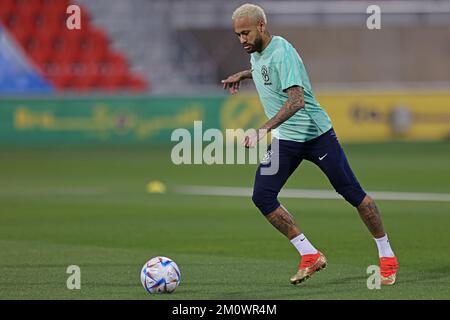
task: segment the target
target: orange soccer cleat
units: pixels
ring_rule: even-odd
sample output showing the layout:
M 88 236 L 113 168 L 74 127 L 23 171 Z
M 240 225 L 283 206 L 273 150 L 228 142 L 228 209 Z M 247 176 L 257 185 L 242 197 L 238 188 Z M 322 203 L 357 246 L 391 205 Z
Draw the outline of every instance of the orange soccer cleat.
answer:
M 386 285 L 392 285 L 395 283 L 396 279 L 396 274 L 399 267 L 398 264 L 396 257 L 395 256 L 393 257 L 381 257 L 380 260 L 380 266 L 381 284 Z
M 308 254 L 302 256 L 300 266 L 299 264 L 298 272 L 292 277 L 290 279 L 291 284 L 298 284 L 306 280 L 311 277 L 314 273 L 319 271 L 323 269 L 327 266 L 327 261 L 324 255 L 319 251 L 315 254 Z

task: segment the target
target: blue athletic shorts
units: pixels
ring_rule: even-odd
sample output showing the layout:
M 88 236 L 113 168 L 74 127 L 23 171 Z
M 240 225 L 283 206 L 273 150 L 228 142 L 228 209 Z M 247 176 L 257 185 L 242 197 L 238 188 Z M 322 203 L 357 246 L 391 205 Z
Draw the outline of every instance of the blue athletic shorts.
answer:
M 341 195 L 351 204 L 355 207 L 359 206 L 366 195 L 352 171 L 344 152 L 339 142 L 333 129 L 314 139 L 304 142 L 299 142 L 284 140 L 277 140 L 278 144 L 278 148 L 272 148 L 273 143 L 269 146 L 266 161 L 261 161 L 256 173 L 252 200 L 259 209 L 262 214 L 266 215 L 272 212 L 280 206 L 277 197 L 281 189 L 287 180 L 300 164 L 304 160 L 309 160 L 318 166 L 326 175 L 337 193 Z M 278 155 L 279 164 L 278 169 L 275 174 L 269 175 L 265 174 L 261 174 L 261 169 L 270 166 L 273 159 Z

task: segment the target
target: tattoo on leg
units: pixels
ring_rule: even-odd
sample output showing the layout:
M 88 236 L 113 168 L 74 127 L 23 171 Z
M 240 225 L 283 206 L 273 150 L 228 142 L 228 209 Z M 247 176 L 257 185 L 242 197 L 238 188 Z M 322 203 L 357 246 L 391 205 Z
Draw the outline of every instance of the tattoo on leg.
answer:
M 371 233 L 375 238 L 379 238 L 384 236 L 385 234 L 381 218 L 380 213 L 374 201 L 368 195 L 366 197 L 357 209 L 362 219 Z
M 267 220 L 277 229 L 282 233 L 290 240 L 301 234 L 300 230 L 299 230 L 293 217 L 290 213 L 281 206 L 266 216 Z

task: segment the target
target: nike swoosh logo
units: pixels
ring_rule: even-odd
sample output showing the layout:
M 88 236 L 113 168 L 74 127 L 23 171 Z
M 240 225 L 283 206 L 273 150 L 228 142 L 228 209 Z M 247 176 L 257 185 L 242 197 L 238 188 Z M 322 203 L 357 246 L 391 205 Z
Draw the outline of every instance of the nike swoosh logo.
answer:
M 319 157 L 320 162 L 321 161 L 329 154 L 327 153 L 321 157 Z
M 300 241 L 304 241 L 306 239 L 304 238 L 302 239 L 300 239 Z

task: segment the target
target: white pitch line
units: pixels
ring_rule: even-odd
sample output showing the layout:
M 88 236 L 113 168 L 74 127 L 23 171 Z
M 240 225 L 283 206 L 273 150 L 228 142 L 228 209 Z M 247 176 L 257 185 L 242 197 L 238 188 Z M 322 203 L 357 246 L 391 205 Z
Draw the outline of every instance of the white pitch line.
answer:
M 251 197 L 253 192 L 252 188 L 216 186 L 181 186 L 176 188 L 176 192 L 183 194 L 192 195 L 217 196 Z M 380 200 L 407 201 L 422 201 L 445 202 L 450 202 L 450 194 L 440 193 L 424 193 L 402 192 L 370 191 L 368 194 L 375 199 Z M 280 198 L 293 198 L 316 199 L 342 199 L 342 197 L 334 191 L 328 190 L 296 189 L 285 189 L 280 192 Z

